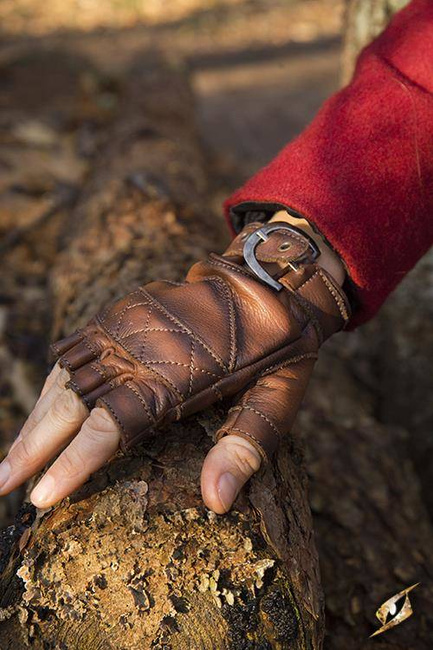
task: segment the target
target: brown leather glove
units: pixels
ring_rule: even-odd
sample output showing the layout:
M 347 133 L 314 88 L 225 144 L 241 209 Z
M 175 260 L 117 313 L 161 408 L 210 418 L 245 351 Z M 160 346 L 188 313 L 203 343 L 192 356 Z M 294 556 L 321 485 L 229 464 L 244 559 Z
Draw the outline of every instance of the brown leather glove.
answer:
M 159 427 L 202 409 L 222 398 L 244 391 L 237 404 L 230 411 L 227 421 L 217 434 L 217 439 L 226 434 L 243 436 L 252 442 L 265 460 L 275 451 L 281 438 L 291 427 L 304 394 L 320 346 L 331 334 L 343 328 L 350 316 L 347 298 L 328 273 L 314 262 L 319 253 L 315 244 L 305 233 L 283 222 L 275 222 L 264 226 L 255 222 L 245 227 L 222 256 L 211 254 L 207 260 L 194 264 L 183 283 L 153 282 L 136 290 L 108 307 L 89 322 L 87 326 L 53 345 L 53 350 L 70 374 L 68 386 L 81 396 L 89 409 L 96 405 L 107 408 L 119 425 L 124 449 L 155 433 Z

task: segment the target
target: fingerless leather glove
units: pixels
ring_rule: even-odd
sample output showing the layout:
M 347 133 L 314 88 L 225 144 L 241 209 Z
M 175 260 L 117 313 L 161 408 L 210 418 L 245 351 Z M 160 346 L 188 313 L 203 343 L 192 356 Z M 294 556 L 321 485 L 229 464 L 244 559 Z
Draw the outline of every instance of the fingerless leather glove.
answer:
M 320 346 L 331 334 L 343 328 L 349 317 L 349 306 L 343 291 L 315 261 L 318 251 L 313 241 L 302 231 L 282 222 L 265 225 L 254 223 L 245 227 L 222 256 L 211 254 L 208 259 L 193 265 L 183 283 L 160 281 L 143 286 L 110 305 L 74 334 L 53 344 L 54 351 L 71 376 L 67 385 L 78 394 L 90 409 L 96 405 L 108 409 L 119 426 L 124 450 L 156 432 L 160 427 L 204 408 L 224 397 L 240 394 L 217 438 L 229 434 L 245 437 L 255 446 L 265 460 L 270 457 L 292 425 L 309 379 Z

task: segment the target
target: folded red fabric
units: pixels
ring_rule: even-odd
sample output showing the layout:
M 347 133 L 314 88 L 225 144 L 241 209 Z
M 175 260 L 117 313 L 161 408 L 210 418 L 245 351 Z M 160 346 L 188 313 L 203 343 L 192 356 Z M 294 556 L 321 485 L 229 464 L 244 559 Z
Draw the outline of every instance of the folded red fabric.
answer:
M 263 210 L 269 212 L 277 207 L 284 206 L 308 219 L 342 257 L 356 291 L 357 306 L 349 330 L 369 320 L 377 311 L 389 294 L 433 243 L 433 2 L 429 0 L 414 0 L 397 14 L 384 32 L 360 54 L 353 79 L 350 84 L 327 101 L 311 124 L 268 165 L 254 176 L 225 202 L 226 215 L 233 230 L 238 230 L 250 210 Z

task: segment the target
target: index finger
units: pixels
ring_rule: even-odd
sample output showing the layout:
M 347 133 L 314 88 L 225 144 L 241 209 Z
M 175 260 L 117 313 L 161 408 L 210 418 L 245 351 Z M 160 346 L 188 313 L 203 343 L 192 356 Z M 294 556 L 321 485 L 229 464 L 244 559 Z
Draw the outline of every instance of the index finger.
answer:
M 64 389 L 65 385 L 69 378 L 68 372 L 60 367 L 58 362 L 47 377 L 39 398 L 36 403 L 21 429 L 20 433 L 11 446 L 9 450 L 10 453 L 22 439 L 26 435 L 33 430 L 46 414 L 56 399 Z

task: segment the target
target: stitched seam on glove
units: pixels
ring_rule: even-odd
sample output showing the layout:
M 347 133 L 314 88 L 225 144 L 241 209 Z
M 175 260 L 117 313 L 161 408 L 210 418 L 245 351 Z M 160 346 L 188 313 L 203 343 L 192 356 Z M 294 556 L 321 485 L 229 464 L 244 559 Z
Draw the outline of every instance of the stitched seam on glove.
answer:
M 148 365 L 148 361 L 142 362 L 144 367 L 153 375 L 155 375 L 162 384 L 167 388 L 171 388 L 175 393 L 181 402 L 185 401 L 185 397 L 183 394 L 176 386 L 171 380 L 167 379 L 164 375 L 160 373 L 154 368 Z
M 223 394 L 219 389 L 216 384 L 212 384 L 212 388 L 216 394 L 219 400 L 225 399 Z
M 70 378 L 65 384 L 65 388 L 71 388 L 75 393 L 81 397 L 83 397 L 83 392 L 72 378 Z
M 63 356 L 59 349 L 58 347 L 58 343 L 62 341 L 61 340 L 51 343 L 50 346 L 51 350 L 52 350 L 57 357 Z M 83 338 L 82 330 L 81 328 L 77 328 L 74 333 L 75 334 L 79 337 L 80 337 L 77 343 L 81 341 Z
M 320 268 L 317 268 L 312 276 L 308 279 L 296 289 L 290 286 L 287 279 L 283 277 L 279 280 L 290 293 L 294 297 L 298 299 L 299 306 L 304 307 L 304 310 L 309 317 L 317 332 L 320 346 L 323 342 L 324 338 L 324 333 L 319 321 L 308 306 L 308 302 L 303 296 L 298 294 L 299 289 L 304 286 L 318 274 L 319 276 L 324 282 L 335 301 L 344 321 L 348 321 L 348 313 L 343 307 L 343 301 L 337 294 L 334 288 L 327 278 L 326 279 Z M 256 278 L 231 264 L 210 258 L 208 263 L 214 265 L 229 269 L 247 276 L 250 279 L 254 279 L 259 282 Z
M 99 374 L 104 381 L 106 381 L 109 379 L 106 373 L 103 369 L 97 367 L 94 362 L 91 362 L 89 365 L 95 372 Z M 103 362 L 102 356 L 101 354 L 100 358 Z
M 99 356 L 99 352 L 95 346 L 88 340 L 87 335 L 83 334 L 80 340 L 76 345 L 82 344 L 93 354 L 97 357 Z M 59 363 L 61 367 L 66 367 L 70 373 L 76 372 L 72 369 L 71 364 L 67 359 L 62 359 L 63 355 L 58 355 L 60 356 Z
M 166 330 L 175 332 L 177 331 L 181 334 L 187 334 L 203 347 L 204 347 L 222 369 L 227 372 L 224 362 L 216 354 L 201 338 L 196 335 L 179 319 L 173 315 L 161 304 L 143 288 L 139 288 L 136 293 L 141 292 L 147 300 L 146 302 L 138 303 L 134 305 L 130 305 L 126 308 L 124 308 L 126 311 L 138 307 L 151 305 L 155 307 L 169 319 L 177 325 L 181 330 Z M 101 319 L 100 315 L 96 315 L 97 322 L 108 336 L 114 340 L 137 361 L 143 363 L 142 359 L 138 359 L 136 355 L 116 336 L 109 330 L 105 326 Z M 130 334 L 146 331 L 142 329 Z
M 261 441 L 257 439 L 254 435 L 238 427 L 228 427 L 227 429 L 223 428 L 219 430 L 217 440 L 219 441 L 225 435 L 229 435 L 233 432 L 237 432 L 242 434 L 255 442 L 255 447 L 259 452 L 261 456 L 265 463 L 265 464 L 269 463 L 269 459 Z
M 212 282 L 216 282 L 223 290 L 224 305 L 228 303 L 228 309 L 227 311 L 229 319 L 230 343 L 230 357 L 228 371 L 232 372 L 236 364 L 237 356 L 237 339 L 235 309 L 235 304 L 233 292 L 229 284 L 222 278 L 218 276 L 210 276 L 203 281 Z
M 320 347 L 324 340 L 324 333 L 321 325 L 318 319 L 310 307 L 309 303 L 303 296 L 298 294 L 296 290 L 287 283 L 284 278 L 280 278 L 279 282 L 280 281 L 291 295 L 291 296 L 301 310 L 306 315 L 308 322 L 304 330 L 311 324 L 315 329 L 318 341 L 318 347 Z
M 254 280 L 260 284 L 262 284 L 256 276 L 237 266 L 228 262 L 217 259 L 210 257 L 207 263 L 214 266 L 219 266 L 225 269 L 229 269 L 230 271 L 234 271 L 243 276 L 248 278 L 250 280 Z
M 307 279 L 296 288 L 296 291 L 298 291 L 307 284 L 315 278 L 319 273 L 319 268 L 316 268 L 315 272 Z
M 139 358 L 140 359 L 141 359 L 145 348 L 145 344 L 146 344 L 149 332 L 148 326 L 153 312 L 153 307 L 154 306 L 150 305 L 147 317 L 146 322 L 142 331 L 144 334 L 143 340 L 140 347 Z
M 115 332 L 112 336 L 116 339 L 118 335 L 120 329 L 121 323 L 132 302 L 133 294 L 131 294 L 126 305 L 120 313 L 118 317 L 118 320 L 116 326 Z
M 147 368 L 147 364 L 175 365 L 181 367 L 190 368 L 190 364 L 187 364 L 180 362 L 165 360 L 140 360 L 140 363 Z M 193 366 L 193 370 L 194 370 L 218 379 L 221 379 L 221 375 L 212 372 L 205 369 Z M 126 348 L 124 349 L 127 351 L 133 356 L 131 352 Z M 153 370 L 150 367 L 149 370 Z
M 282 438 L 282 434 L 274 423 L 264 414 L 248 404 L 248 402 L 244 403 L 246 404 L 242 404 L 231 409 L 232 412 L 239 412 L 235 422 L 241 416 L 242 411 L 247 410 L 251 411 L 261 417 L 272 429 L 279 440 Z
M 188 399 L 182 399 L 179 403 L 167 410 L 161 418 L 154 420 L 153 428 L 157 429 L 163 421 L 169 422 L 173 413 L 176 413 L 179 407 L 183 409 L 187 407 L 190 400 Z M 313 353 L 306 353 L 292 358 L 280 365 L 283 367 L 295 363 L 305 358 L 317 358 L 317 355 L 313 355 Z M 207 393 L 211 388 L 213 390 L 223 397 L 226 397 L 218 388 L 217 384 L 207 387 L 192 397 L 195 400 L 199 400 L 200 395 Z M 141 431 L 136 435 L 127 440 L 127 446 L 129 447 L 134 444 L 134 440 L 139 439 L 142 435 L 143 431 Z M 245 434 L 252 438 L 256 441 L 257 445 L 262 446 L 262 443 L 253 436 L 245 432 Z M 226 381 L 228 377 L 222 377 L 218 383 Z M 243 369 L 240 369 L 233 374 L 242 372 Z M 273 368 L 271 367 L 263 372 L 265 372 Z M 280 367 L 277 363 L 275 367 Z M 266 454 L 263 449 L 262 450 L 263 454 Z M 261 374 L 257 376 L 260 378 Z M 300 339 L 296 339 L 297 342 Z M 231 427 L 230 430 L 234 430 Z
M 148 296 L 149 300 L 170 320 L 176 324 L 180 327 L 200 345 L 209 352 L 214 359 L 223 370 L 227 373 L 227 369 L 225 364 L 223 360 L 210 348 L 206 342 L 202 340 L 199 336 L 192 332 L 190 328 L 179 319 L 172 314 L 160 303 L 143 288 L 140 287 L 139 290 L 141 292 L 146 296 Z
M 131 385 L 127 382 L 123 385 L 132 392 L 139 400 L 142 405 L 145 412 L 148 416 L 150 421 L 155 425 L 156 421 L 156 419 L 151 412 L 148 405 L 146 403 L 142 396 L 136 388 Z
M 335 301 L 339 309 L 343 319 L 346 323 L 348 321 L 350 316 L 346 306 L 343 299 L 337 292 L 335 288 L 332 284 L 329 279 L 325 274 L 322 269 L 319 269 L 319 273 L 321 278 L 334 298 Z
M 258 379 L 262 378 L 270 374 L 271 374 L 280 369 L 299 362 L 306 359 L 313 359 L 318 360 L 318 354 L 313 352 L 310 353 L 305 353 L 292 358 L 281 363 L 274 364 L 274 365 L 269 367 L 262 372 L 258 375 Z
M 112 408 L 109 403 L 108 404 L 104 398 L 105 397 L 101 397 L 97 400 L 96 405 L 102 403 L 104 408 L 108 409 L 111 414 L 118 425 L 125 439 L 127 439 L 127 433 L 124 428 L 120 420 Z M 123 438 L 120 443 L 122 444 L 125 442 Z
M 160 331 L 177 332 L 180 334 L 188 334 L 210 353 L 214 359 L 227 375 L 227 371 L 224 365 L 220 362 L 218 360 L 208 347 L 191 332 L 189 332 L 185 325 L 184 330 L 168 329 L 162 328 L 162 330 Z M 141 359 L 138 359 L 136 355 L 126 346 L 124 342 L 114 337 L 112 333 L 105 327 L 104 323 L 98 321 L 98 323 L 105 333 L 115 341 L 122 348 L 131 355 L 132 358 L 145 366 L 145 362 Z M 161 328 L 153 328 L 154 331 L 159 331 Z M 155 361 L 152 363 L 163 363 L 163 361 Z M 183 327 L 180 322 L 179 327 Z M 139 333 L 144 330 L 138 330 Z M 155 303 L 155 307 L 159 305 Z M 168 315 L 164 312 L 163 313 L 167 316 Z M 164 309 L 162 305 L 160 306 Z M 169 363 L 168 361 L 165 363 Z
M 188 397 L 192 395 L 193 379 L 194 377 L 193 372 L 195 368 L 194 367 L 194 354 L 195 350 L 194 345 L 194 341 L 191 341 L 190 361 L 189 368 L 189 377 L 188 390 L 187 395 Z

